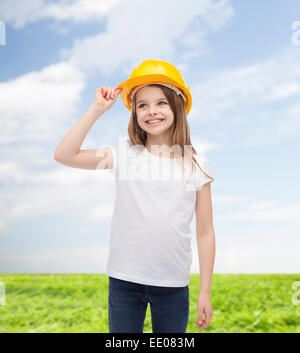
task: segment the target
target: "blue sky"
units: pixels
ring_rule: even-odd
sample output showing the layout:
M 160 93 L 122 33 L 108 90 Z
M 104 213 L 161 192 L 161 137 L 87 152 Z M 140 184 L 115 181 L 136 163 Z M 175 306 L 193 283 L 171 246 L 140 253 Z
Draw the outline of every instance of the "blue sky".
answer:
M 179 68 L 191 90 L 193 104 L 188 119 L 190 126 L 192 144 L 208 158 L 215 178 L 212 188 L 213 210 L 216 244 L 215 273 L 299 273 L 300 257 L 299 146 L 300 124 L 300 46 L 292 42 L 292 24 L 300 19 L 300 4 L 297 0 L 193 1 L 90 1 L 36 1 L 3 1 L 0 5 L 0 19 L 6 26 L 6 45 L 0 45 L 0 114 L 1 118 L 0 199 L 0 273 L 104 273 L 108 254 L 110 223 L 115 193 L 114 182 L 105 171 L 92 171 L 69 168 L 58 163 L 52 158 L 55 148 L 64 135 L 92 104 L 96 88 L 103 85 L 114 86 L 128 78 L 133 68 L 146 59 L 153 58 L 169 61 Z M 118 142 L 119 137 L 126 137 L 130 113 L 120 100 L 92 126 L 81 149 L 93 148 Z M 192 224 L 194 257 L 191 272 L 199 273 L 194 217 Z

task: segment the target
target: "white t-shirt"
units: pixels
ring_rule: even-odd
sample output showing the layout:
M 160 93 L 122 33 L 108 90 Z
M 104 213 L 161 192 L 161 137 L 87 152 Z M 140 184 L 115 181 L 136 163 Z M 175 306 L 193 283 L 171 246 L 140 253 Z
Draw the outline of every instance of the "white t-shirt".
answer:
M 120 138 L 118 143 L 110 146 L 113 156 L 113 168 L 109 171 L 115 176 L 116 190 L 115 202 L 111 224 L 111 231 L 108 262 L 106 272 L 108 276 L 145 285 L 172 287 L 184 287 L 190 283 L 190 269 L 192 261 L 191 236 L 190 224 L 194 216 L 196 197 L 196 190 L 200 189 L 203 185 L 214 180 L 208 160 L 203 156 L 197 155 L 195 156 L 203 171 L 196 165 L 196 171 L 187 186 L 181 168 L 176 159 L 159 157 L 147 151 L 144 146 L 140 149 L 133 145 L 129 138 L 125 139 Z

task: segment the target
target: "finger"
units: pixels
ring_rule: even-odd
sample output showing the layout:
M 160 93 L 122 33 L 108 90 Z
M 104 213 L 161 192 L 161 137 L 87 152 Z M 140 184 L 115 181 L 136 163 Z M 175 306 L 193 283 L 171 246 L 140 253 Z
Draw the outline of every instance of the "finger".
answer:
M 117 87 L 115 88 L 113 88 L 113 94 L 114 98 L 118 95 L 120 91 L 119 90 Z
M 204 323 L 206 324 L 201 325 L 202 330 L 203 329 L 209 326 L 209 322 Z
M 116 100 L 118 96 L 118 93 L 114 91 L 113 94 L 113 100 Z
M 199 311 L 198 314 L 198 321 L 201 322 L 205 319 L 203 318 L 204 316 L 204 311 Z
M 116 99 L 121 90 L 122 89 L 114 88 L 113 91 L 113 99 Z
M 115 93 L 118 94 L 122 91 L 122 88 L 115 87 Z
M 106 94 L 105 87 L 101 87 L 101 93 L 104 98 Z
M 199 325 L 202 325 L 205 321 L 205 319 L 198 319 L 195 323 Z
M 204 320 L 206 321 L 202 324 L 204 325 L 201 325 L 201 327 L 205 327 L 209 326 L 210 322 L 209 320 Z
M 208 326 L 206 321 L 204 320 L 202 323 L 198 324 L 198 329 L 202 329 Z
M 106 97 L 107 99 L 111 99 L 111 89 L 112 88 L 108 87 L 107 96 Z
M 110 91 L 110 98 L 113 99 L 114 97 L 114 90 L 111 86 Z
M 210 311 L 209 311 L 205 313 L 205 318 L 210 320 L 212 316 L 213 313 Z

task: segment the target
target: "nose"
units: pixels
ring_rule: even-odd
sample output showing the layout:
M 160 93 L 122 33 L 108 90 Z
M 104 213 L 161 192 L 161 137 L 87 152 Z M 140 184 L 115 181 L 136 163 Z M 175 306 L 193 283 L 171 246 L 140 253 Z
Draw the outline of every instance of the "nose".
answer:
M 151 115 L 155 113 L 156 115 L 156 110 L 157 110 L 156 106 L 150 106 L 149 111 L 150 115 Z

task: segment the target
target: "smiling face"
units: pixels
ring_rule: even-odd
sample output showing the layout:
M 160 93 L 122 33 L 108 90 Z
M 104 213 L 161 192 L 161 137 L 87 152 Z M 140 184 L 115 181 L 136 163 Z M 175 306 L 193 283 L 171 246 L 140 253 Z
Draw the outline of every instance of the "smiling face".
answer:
M 173 124 L 174 120 L 174 115 L 169 104 L 167 99 L 162 89 L 157 87 L 145 86 L 137 91 L 136 96 L 136 110 L 137 120 L 139 125 L 147 134 L 154 135 L 162 135 L 168 136 L 169 130 Z M 151 124 L 146 121 L 156 119 L 162 120 L 157 123 Z

